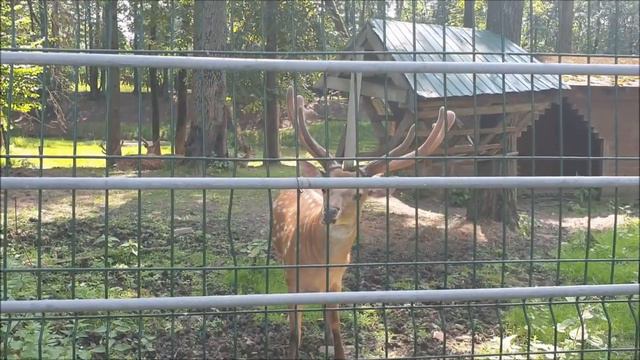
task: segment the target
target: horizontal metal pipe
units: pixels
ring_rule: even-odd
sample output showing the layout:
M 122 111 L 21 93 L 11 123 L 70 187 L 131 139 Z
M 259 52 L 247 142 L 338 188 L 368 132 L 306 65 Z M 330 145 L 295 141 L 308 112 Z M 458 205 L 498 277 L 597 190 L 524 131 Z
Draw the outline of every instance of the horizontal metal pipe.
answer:
M 616 296 L 637 295 L 640 291 L 640 284 L 615 284 L 611 285 L 591 285 L 499 288 L 434 290 L 380 291 L 343 292 L 239 295 L 205 296 L 157 298 L 109 299 L 38 300 L 2 301 L 1 313 L 34 313 L 67 312 L 124 311 L 183 309 L 223 308 L 305 304 L 350 304 L 373 303 L 445 302 L 470 301 L 564 297 L 605 296 Z
M 476 160 L 480 161 L 499 160 L 526 160 L 530 159 L 539 160 L 582 160 L 580 161 L 599 160 L 640 161 L 640 156 L 575 156 L 571 155 L 567 156 L 563 155 L 519 155 L 515 156 L 511 155 L 428 155 L 426 156 L 416 156 L 415 160 Z M 184 155 L 148 155 L 144 154 L 114 155 L 53 155 L 21 154 L 0 154 L 0 159 L 98 159 L 102 160 L 113 159 L 160 159 L 166 162 L 185 159 Z M 287 157 L 270 158 L 268 157 L 255 157 L 250 159 L 235 157 L 216 157 L 215 160 L 220 161 L 239 161 L 243 162 L 250 161 L 254 162 L 269 161 L 288 161 L 293 162 L 306 161 L 309 159 L 291 156 Z M 386 160 L 406 159 L 401 156 L 353 156 L 351 157 L 315 157 L 314 160 L 350 160 L 369 161 L 381 159 Z M 213 158 L 205 156 L 189 156 L 189 160 L 209 161 Z
M 606 176 L 596 177 L 568 176 L 546 177 L 522 177 L 357 177 L 335 178 L 320 177 L 308 178 L 304 177 L 262 178 L 228 178 L 156 177 L 152 178 L 116 177 L 100 178 L 88 177 L 4 177 L 0 182 L 0 189 L 15 190 L 37 189 L 66 190 L 76 189 L 87 190 L 119 189 L 124 190 L 153 189 L 284 189 L 381 188 L 409 189 L 420 188 L 483 188 L 487 189 L 508 188 L 573 188 L 596 187 L 638 187 L 640 183 L 640 176 Z
M 204 57 L 113 54 L 100 54 L 49 52 L 20 52 L 0 51 L 1 64 L 64 65 L 87 66 L 180 68 L 207 70 L 296 72 L 349 72 L 372 73 L 450 73 L 517 74 L 600 75 L 617 75 L 640 76 L 640 68 L 636 65 L 606 64 L 561 64 L 539 63 L 507 63 L 447 62 L 369 61 L 318 60 L 268 59 Z
M 442 51 L 389 51 L 379 50 L 375 51 L 371 50 L 337 50 L 315 51 L 263 51 L 241 50 L 196 50 L 128 49 L 90 49 L 62 48 L 5 47 L 1 47 L 0 51 L 35 52 L 74 53 L 94 53 L 117 54 L 180 54 L 189 55 L 193 54 L 216 55 L 246 55 L 263 57 L 267 55 L 299 56 L 322 55 L 344 55 L 367 54 L 375 55 L 380 54 L 399 54 L 404 55 L 411 54 L 442 55 Z M 568 57 L 623 59 L 628 58 L 637 58 L 637 55 L 625 54 L 580 53 L 527 52 L 499 51 L 447 51 L 446 55 L 509 55 L 529 57 L 531 56 Z

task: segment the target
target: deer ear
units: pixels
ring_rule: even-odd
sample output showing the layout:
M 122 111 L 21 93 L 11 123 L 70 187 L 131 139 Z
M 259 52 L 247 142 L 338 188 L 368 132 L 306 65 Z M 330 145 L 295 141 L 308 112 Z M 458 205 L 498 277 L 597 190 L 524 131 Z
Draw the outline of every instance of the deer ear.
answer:
M 391 196 L 395 191 L 395 189 L 391 188 L 389 189 L 382 188 L 378 189 L 368 189 L 366 194 L 370 197 L 375 198 L 386 197 L 387 195 L 387 189 L 388 191 L 388 195 Z M 373 177 L 378 177 L 382 175 L 376 175 Z
M 322 172 L 310 163 L 306 161 L 300 161 L 299 163 L 301 175 L 304 177 L 318 177 L 322 176 Z

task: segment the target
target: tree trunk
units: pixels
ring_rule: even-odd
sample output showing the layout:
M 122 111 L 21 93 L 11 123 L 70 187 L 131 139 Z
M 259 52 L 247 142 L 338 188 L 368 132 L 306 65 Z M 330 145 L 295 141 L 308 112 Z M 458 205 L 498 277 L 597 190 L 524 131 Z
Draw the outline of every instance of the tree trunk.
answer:
M 438 0 L 437 2 L 436 13 L 434 17 L 435 19 L 437 24 L 441 25 L 445 25 L 446 17 L 446 0 Z
M 160 88 L 158 84 L 157 73 L 157 68 L 149 68 L 149 77 L 151 101 L 151 106 L 152 114 L 151 118 L 152 132 L 152 136 L 151 140 L 155 146 L 160 140 L 160 125 L 159 106 L 159 102 L 158 95 Z
M 94 29 L 93 15 L 94 15 L 91 11 L 91 4 L 94 0 L 88 0 L 87 3 L 89 18 L 89 32 L 88 30 L 90 48 L 94 49 L 98 47 L 98 40 L 100 32 L 100 21 L 96 21 L 95 27 Z M 87 70 L 88 74 L 88 83 L 90 90 L 91 97 L 95 99 L 99 96 L 98 81 L 98 67 L 94 66 L 90 66 Z M 100 6 L 96 2 L 95 6 L 99 15 L 100 12 Z M 98 14 L 98 19 L 100 17 Z
M 618 15 L 615 9 L 616 6 L 619 6 L 616 4 L 610 4 L 609 6 L 613 8 L 609 13 L 607 31 L 608 29 L 607 38 L 607 53 L 613 54 L 617 51 L 620 52 L 617 48 L 617 40 L 616 33 L 619 29 L 619 25 Z
M 102 48 L 105 49 L 111 48 L 108 39 L 109 27 L 107 26 L 108 22 L 107 15 L 106 16 L 107 11 L 102 11 L 102 22 L 104 25 L 103 30 L 101 34 L 101 38 Z M 105 89 L 106 73 L 106 68 L 102 67 L 100 69 L 99 88 L 98 93 L 107 90 Z M 101 23 L 98 20 L 97 23 Z M 106 9 L 107 4 L 104 8 Z
M 339 13 L 336 5 L 335 0 L 324 0 L 323 4 L 324 4 L 325 8 L 331 19 L 337 32 L 342 35 L 349 36 L 348 32 L 347 27 L 345 23 Z
M 121 149 L 120 140 L 121 136 L 120 129 L 119 104 L 120 86 L 120 71 L 118 67 L 111 67 L 107 69 L 108 79 L 106 86 L 108 97 L 106 118 L 108 122 L 108 130 L 107 155 L 121 155 Z M 105 2 L 104 12 L 106 21 L 105 26 L 107 43 L 109 49 L 118 49 L 117 7 L 118 3 L 117 0 Z M 110 160 L 107 165 L 112 165 L 114 160 Z
M 52 4 L 52 8 L 50 21 L 51 25 L 51 35 L 49 41 L 50 47 L 55 48 L 59 47 L 60 41 L 60 29 L 59 25 L 60 21 L 60 2 L 55 0 Z
M 158 100 L 160 88 L 158 84 L 157 68 L 151 67 L 149 70 L 149 81 L 151 100 L 151 105 L 152 115 L 151 119 L 152 127 L 152 136 L 151 140 L 153 145 L 153 149 L 157 152 L 155 155 L 160 155 L 159 152 L 160 147 L 157 146 L 160 140 L 160 125 L 159 104 L 159 100 Z M 150 43 L 155 45 L 157 34 L 157 27 L 155 17 L 153 15 L 150 24 L 149 37 Z M 157 14 L 156 5 L 158 4 L 154 2 L 152 4 L 152 14 Z M 152 49 L 150 45 L 148 49 Z
M 195 71 L 194 76 L 193 92 L 195 108 L 186 145 L 186 156 L 211 156 L 224 157 L 228 156 L 226 137 L 227 119 L 225 115 L 225 99 L 226 95 L 225 74 L 219 71 Z M 196 1 L 194 8 L 194 50 L 224 50 L 226 43 L 226 1 Z
M 479 189 L 475 191 L 476 197 L 468 202 L 466 216 L 468 220 L 472 221 L 480 219 L 489 219 L 503 222 L 509 227 L 513 229 L 517 223 L 517 194 L 516 189 Z M 488 160 L 478 162 L 478 176 L 517 176 L 517 163 L 513 160 Z M 480 122 L 481 127 L 498 127 L 502 121 L 502 117 L 483 117 Z M 516 137 L 504 134 L 501 136 L 509 136 L 504 140 L 506 152 L 512 151 L 516 146 Z
M 490 219 L 495 221 L 504 222 L 509 228 L 514 229 L 517 224 L 517 213 L 516 198 L 517 194 L 515 189 L 478 189 L 476 192 L 476 197 L 469 200 L 467 206 L 466 216 L 467 220 L 472 221 L 483 219 Z M 501 160 L 487 160 L 478 163 L 478 176 L 505 176 L 502 170 L 503 165 Z
M 475 0 L 465 0 L 464 3 L 464 10 L 463 27 L 467 28 L 471 28 L 475 27 L 475 15 L 474 10 Z
M 506 0 L 494 0 L 488 2 L 486 24 L 487 29 L 499 35 L 501 35 L 519 45 L 521 37 L 523 10 L 524 10 L 524 1 L 520 0 L 504 1 Z
M 185 143 L 187 119 L 187 100 L 186 77 L 186 69 L 180 69 L 177 74 L 175 82 L 176 83 L 177 101 L 177 114 L 175 134 L 175 154 L 185 155 Z
M 574 15 L 574 0 L 566 0 L 560 2 L 559 7 L 559 29 L 557 51 L 560 53 L 572 53 L 572 31 Z
M 401 20 L 402 20 L 402 17 L 404 5 L 404 0 L 396 0 L 396 19 Z
M 276 72 L 266 72 L 265 78 L 266 92 L 265 115 L 266 132 L 265 136 L 266 146 L 266 158 L 276 159 L 280 157 L 279 140 L 279 118 L 277 78 L 278 76 Z M 278 3 L 275 1 L 265 1 L 263 9 L 263 17 L 265 33 L 264 35 L 266 40 L 265 50 L 269 52 L 277 51 L 277 15 L 276 17 Z M 272 160 L 276 163 L 280 160 Z
M 168 98 L 169 96 L 169 69 L 163 69 L 162 72 L 162 81 L 160 86 L 160 90 L 163 97 L 164 98 Z

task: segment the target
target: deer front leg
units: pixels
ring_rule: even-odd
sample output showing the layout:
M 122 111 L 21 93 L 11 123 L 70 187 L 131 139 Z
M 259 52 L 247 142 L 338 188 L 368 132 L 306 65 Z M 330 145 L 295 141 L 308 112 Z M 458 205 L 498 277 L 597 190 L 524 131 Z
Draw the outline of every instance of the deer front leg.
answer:
M 331 310 L 327 310 L 328 316 L 328 322 L 332 332 L 333 336 L 333 343 L 334 349 L 335 359 L 345 359 L 344 349 L 341 337 L 340 325 L 339 312 L 339 304 L 331 304 L 326 307 Z
M 303 307 L 302 305 L 289 305 L 289 309 L 290 335 L 288 357 L 290 359 L 299 359 L 299 349 L 301 345 L 302 326 L 302 322 L 303 312 L 301 311 Z
M 335 359 L 345 359 L 344 349 L 341 337 L 341 329 L 339 311 L 339 304 L 327 304 L 327 318 L 333 337 L 334 355 Z M 332 284 L 331 285 L 329 290 L 332 292 L 342 292 L 342 276 L 340 276 L 340 281 Z

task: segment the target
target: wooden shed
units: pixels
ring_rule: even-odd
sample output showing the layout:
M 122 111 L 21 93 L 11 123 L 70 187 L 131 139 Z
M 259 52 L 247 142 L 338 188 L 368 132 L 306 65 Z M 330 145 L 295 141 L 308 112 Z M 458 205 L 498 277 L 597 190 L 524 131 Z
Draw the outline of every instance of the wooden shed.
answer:
M 379 145 L 375 152 L 359 155 L 368 156 L 381 155 L 401 142 L 411 125 L 418 120 L 417 135 L 424 137 L 436 119 L 439 106 L 445 106 L 456 113 L 463 123 L 462 128 L 456 128 L 448 133 L 446 154 L 460 156 L 474 155 L 489 156 L 503 154 L 517 155 L 516 138 L 525 130 L 527 126 L 559 99 L 559 89 L 570 89 L 561 83 L 556 75 L 493 74 L 472 74 L 392 73 L 381 75 L 350 73 L 331 73 L 315 85 L 319 89 L 323 87 L 349 93 L 348 118 L 364 119 L 364 114 L 371 122 Z M 368 22 L 351 41 L 346 49 L 360 51 L 360 54 L 341 56 L 340 59 L 432 62 L 439 61 L 459 62 L 464 61 L 522 63 L 539 62 L 514 43 L 491 32 L 476 30 L 474 37 L 473 29 L 447 26 L 443 38 L 443 26 L 398 21 L 373 19 Z M 336 154 L 349 156 L 348 145 L 346 153 L 343 140 Z M 350 138 L 348 125 L 344 138 Z M 472 54 L 474 50 L 483 54 Z M 457 161 L 446 161 L 451 165 Z M 514 164 L 510 172 L 516 171 Z
M 547 176 L 566 175 L 603 175 L 608 176 L 619 175 L 636 176 L 640 175 L 640 162 L 637 158 L 640 153 L 640 78 L 636 76 L 610 76 L 598 75 L 590 76 L 564 75 L 562 81 L 566 84 L 570 85 L 571 89 L 562 91 L 562 101 L 553 105 L 537 118 L 535 125 L 536 139 L 534 144 L 533 137 L 533 127 L 529 125 L 524 133 L 519 137 L 517 147 L 521 156 L 532 155 L 546 155 L 556 156 L 560 155 L 585 157 L 589 155 L 600 158 L 592 160 L 589 168 L 589 160 L 579 159 L 564 160 L 561 167 L 559 160 L 541 159 L 534 162 L 522 159 L 518 164 L 519 174 L 532 175 L 535 165 L 535 175 Z M 619 59 L 600 57 L 577 57 L 565 56 L 560 59 L 556 56 L 541 57 L 542 62 L 588 63 L 602 64 L 618 62 L 638 65 L 638 58 L 625 58 Z M 562 139 L 562 152 L 560 145 Z

